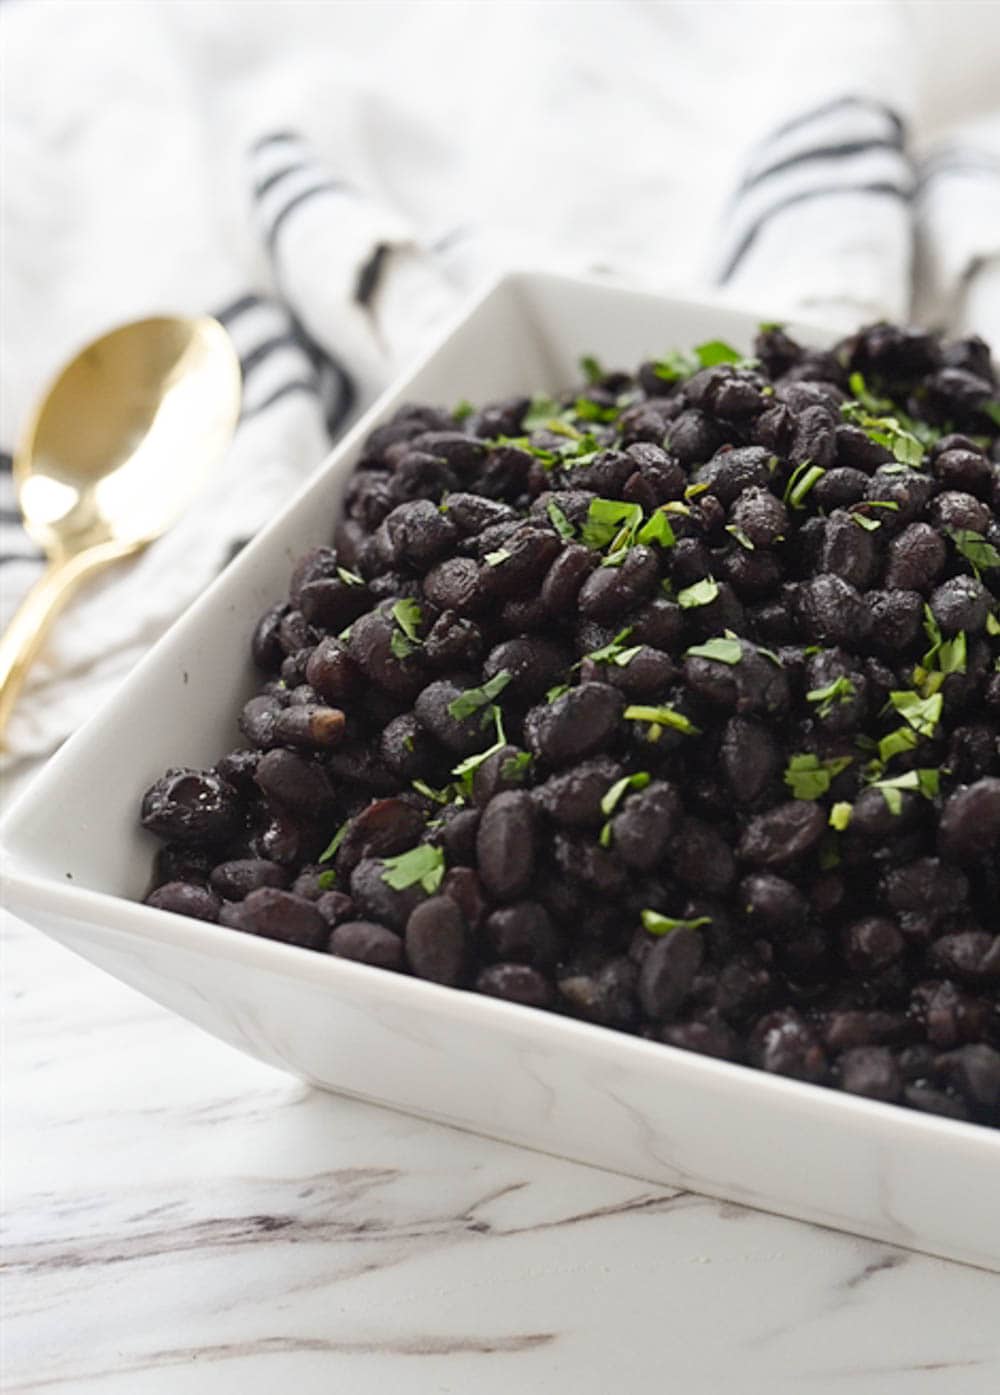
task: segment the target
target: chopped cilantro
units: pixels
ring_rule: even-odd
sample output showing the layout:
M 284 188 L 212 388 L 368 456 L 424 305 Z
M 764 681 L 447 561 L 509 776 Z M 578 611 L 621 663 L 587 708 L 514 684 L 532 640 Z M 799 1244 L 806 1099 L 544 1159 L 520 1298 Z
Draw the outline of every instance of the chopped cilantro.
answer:
M 738 640 L 733 638 L 712 638 L 703 643 L 689 647 L 685 652 L 686 656 L 706 658 L 730 665 L 734 665 L 740 662 L 742 655 L 741 645 Z
M 332 869 L 328 869 L 317 875 L 317 885 L 321 891 L 325 892 L 334 888 L 336 881 L 336 872 Z
M 989 417 L 1000 430 L 1000 401 L 991 401 L 983 404 L 978 409 Z
M 648 772 L 637 772 L 631 775 L 625 776 L 612 784 L 602 798 L 600 808 L 607 818 L 611 816 L 627 790 L 641 790 L 650 784 L 651 777 Z
M 708 577 L 678 592 L 676 599 L 678 604 L 684 609 L 704 606 L 714 601 L 719 596 L 719 587 L 714 578 Z
M 496 739 L 492 745 L 482 752 L 471 755 L 454 767 L 451 773 L 458 777 L 466 791 L 470 790 L 474 773 L 484 761 L 507 745 L 500 708 L 494 705 L 491 709 L 495 726 Z
M 579 367 L 589 385 L 593 386 L 601 382 L 606 375 L 604 368 L 596 357 L 591 355 L 584 355 L 579 360 Z
M 332 859 L 341 845 L 345 838 L 350 824 L 350 818 L 339 827 L 328 845 L 317 860 L 321 863 Z
M 454 420 L 459 423 L 464 422 L 475 410 L 473 404 L 465 399 L 461 399 L 452 410 L 451 414 Z
M 825 468 L 812 464 L 811 460 L 806 459 L 794 469 L 787 483 L 783 496 L 783 501 L 795 509 L 803 508 L 805 497 L 825 473 Z
M 555 685 L 547 690 L 546 695 L 546 700 L 549 705 L 571 690 L 571 685 L 566 683 Z
M 749 551 L 755 550 L 755 546 L 753 542 L 742 528 L 737 525 L 726 525 L 726 531 L 731 534 L 742 547 Z
M 912 770 L 893 778 L 874 781 L 872 787 L 880 790 L 891 813 L 898 816 L 902 809 L 901 790 L 917 791 L 927 799 L 932 800 L 939 792 L 940 772 L 932 767 Z
M 869 518 L 860 513 L 852 512 L 851 517 L 853 521 L 867 531 L 877 531 L 881 526 L 881 520 Z
M 414 779 L 411 783 L 414 790 L 435 802 L 444 805 L 450 803 L 450 786 L 437 791 L 424 781 L 420 779 Z
M 522 420 L 522 427 L 525 431 L 530 432 L 548 427 L 551 420 L 558 419 L 562 408 L 554 399 L 541 395 L 536 395 L 533 399 Z
M 710 482 L 706 481 L 690 483 L 684 490 L 684 498 L 689 501 L 693 500 L 710 489 Z
M 391 652 L 398 659 L 405 659 L 422 643 L 417 630 L 423 619 L 421 607 L 413 599 L 402 599 L 393 605 L 391 613 L 398 628 L 393 631 L 390 641 Z
M 582 396 L 577 398 L 573 409 L 576 416 L 580 420 L 598 423 L 609 423 L 614 421 L 620 413 L 618 406 L 604 407 L 586 397 Z
M 818 714 L 820 718 L 825 718 L 832 710 L 835 705 L 846 702 L 856 696 L 856 687 L 848 676 L 842 675 L 824 687 L 808 691 L 806 695 L 807 701 L 818 703 Z
M 337 575 L 341 581 L 350 586 L 362 586 L 365 584 L 363 578 L 354 572 L 346 568 L 338 566 L 336 569 Z
M 677 351 L 672 351 L 653 363 L 653 372 L 656 377 L 664 381 L 671 382 L 679 381 L 692 375 L 697 369 L 698 363 L 687 356 Z
M 700 734 L 700 729 L 696 726 L 684 715 L 668 705 L 653 706 L 633 705 L 625 709 L 624 716 L 626 720 L 644 721 L 651 724 L 647 733 L 648 738 L 652 741 L 658 741 L 662 727 L 666 726 L 685 735 Z
M 591 549 L 600 550 L 617 537 L 623 525 L 634 533 L 642 522 L 643 513 L 640 505 L 599 497 L 591 501 L 582 533 L 582 541 Z
M 575 537 L 575 529 L 555 500 L 550 499 L 547 504 L 547 514 L 557 533 L 565 540 L 570 541 Z
M 932 737 L 942 714 L 943 698 L 940 692 L 927 697 L 922 697 L 916 692 L 905 690 L 889 692 L 889 705 L 902 716 L 907 723 L 919 734 L 926 737 Z
M 861 506 L 869 508 L 885 509 L 891 511 L 899 511 L 899 502 L 892 500 L 864 500 Z
M 987 615 L 986 622 L 986 633 L 992 636 L 1000 636 L 1000 619 L 994 612 L 990 611 Z
M 883 766 L 895 756 L 915 749 L 919 743 L 919 736 L 910 726 L 903 726 L 896 729 L 880 740 L 877 747 L 879 760 Z
M 632 626 L 627 626 L 620 631 L 609 644 L 587 654 L 586 657 L 595 662 L 610 662 L 623 652 L 624 641 L 629 638 L 632 633 Z
M 643 927 L 650 933 L 656 935 L 662 935 L 681 928 L 695 929 L 712 923 L 711 917 L 703 916 L 690 919 L 675 918 L 650 909 L 643 909 L 640 914 Z
M 658 508 L 638 531 L 636 539 L 639 544 L 649 544 L 655 542 L 664 548 L 672 547 L 675 542 L 675 537 L 669 521 L 665 513 Z
M 696 347 L 694 351 L 701 368 L 706 368 L 726 363 L 743 363 L 743 355 L 736 349 L 724 341 L 716 339 L 708 341 Z
M 458 697 L 448 704 L 447 711 L 455 720 L 463 720 L 493 702 L 511 681 L 512 675 L 508 670 L 502 669 L 495 676 L 480 687 L 465 690 Z
M 834 778 L 851 764 L 853 758 L 848 756 L 822 759 L 812 753 L 791 756 L 784 774 L 784 782 L 791 789 L 795 799 L 816 800 L 828 791 Z
M 503 779 L 510 780 L 519 780 L 523 778 L 532 762 L 533 758 L 529 752 L 520 751 L 506 760 L 501 767 L 500 774 Z
M 395 890 L 404 890 L 418 883 L 429 894 L 436 892 L 442 882 L 445 871 L 445 858 L 442 848 L 429 844 L 423 844 L 401 854 L 383 858 L 382 881 Z
M 485 554 L 484 559 L 487 565 L 491 567 L 497 567 L 510 558 L 511 554 L 506 548 L 501 548 Z
M 842 832 L 847 828 L 853 815 L 853 806 L 847 801 L 837 801 L 831 808 L 828 820 L 829 825 L 836 830 Z
M 995 546 L 986 540 L 981 534 L 969 529 L 952 529 L 947 531 L 959 552 L 970 564 L 976 576 L 983 570 L 988 570 L 1000 566 L 1000 553 Z

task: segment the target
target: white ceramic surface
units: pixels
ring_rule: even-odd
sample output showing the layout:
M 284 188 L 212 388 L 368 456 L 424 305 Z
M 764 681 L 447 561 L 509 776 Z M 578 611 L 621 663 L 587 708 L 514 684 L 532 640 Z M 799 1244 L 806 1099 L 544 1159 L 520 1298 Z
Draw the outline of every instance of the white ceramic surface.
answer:
M 580 352 L 627 364 L 670 347 L 719 336 L 748 347 L 756 322 L 738 313 L 560 278 L 518 273 L 501 282 L 360 422 L 302 492 L 174 627 L 108 706 L 59 752 L 3 825 L 9 904 L 19 915 L 146 994 L 249 1053 L 317 1084 L 551 1153 L 1000 1270 L 1000 1134 L 759 1073 L 564 1019 L 257 939 L 132 903 L 146 882 L 153 843 L 135 824 L 141 790 L 169 765 L 208 765 L 233 743 L 238 707 L 253 685 L 246 644 L 258 612 L 284 592 L 293 559 L 304 548 L 328 540 L 337 503 L 363 435 L 402 400 L 473 401 L 534 387 L 554 389 L 572 380 Z

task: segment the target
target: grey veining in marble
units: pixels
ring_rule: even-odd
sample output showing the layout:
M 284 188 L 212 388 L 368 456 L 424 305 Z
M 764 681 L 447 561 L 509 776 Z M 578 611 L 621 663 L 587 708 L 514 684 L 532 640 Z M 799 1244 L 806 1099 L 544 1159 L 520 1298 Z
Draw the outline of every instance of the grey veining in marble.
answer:
M 242 1057 L 6 918 L 6 1050 L 5 1391 L 87 1395 L 341 1395 L 509 1395 L 513 1392 L 651 1395 L 986 1395 L 1000 1387 L 1000 1277 L 668 1189 L 653 1187 L 320 1093 Z

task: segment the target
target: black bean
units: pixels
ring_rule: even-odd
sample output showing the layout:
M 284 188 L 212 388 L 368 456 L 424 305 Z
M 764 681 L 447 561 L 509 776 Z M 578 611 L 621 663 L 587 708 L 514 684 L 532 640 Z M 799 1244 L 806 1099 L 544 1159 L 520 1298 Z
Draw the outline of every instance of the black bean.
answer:
M 294 814 L 306 816 L 316 816 L 329 808 L 333 801 L 333 789 L 323 768 L 313 761 L 285 749 L 274 749 L 266 753 L 257 765 L 254 779 L 263 792 Z
M 318 949 L 325 943 L 328 931 L 325 922 L 313 903 L 286 890 L 266 886 L 250 892 L 242 901 L 225 905 L 220 916 L 221 924 L 258 936 L 312 949 Z
M 825 472 L 813 487 L 810 497 L 817 507 L 829 512 L 839 508 L 845 508 L 864 499 L 868 488 L 869 477 L 860 470 L 843 466 L 839 466 Z
M 865 639 L 876 652 L 892 655 L 911 647 L 921 634 L 923 618 L 923 599 L 917 591 L 887 589 L 868 591 L 864 598 L 868 618 L 856 640 Z
M 482 584 L 487 594 L 492 597 L 508 598 L 535 591 L 562 547 L 561 539 L 554 533 L 530 526 L 521 526 L 506 538 L 496 552 L 505 554 L 492 566 L 488 565 L 482 575 Z
M 655 596 L 640 607 L 630 618 L 631 634 L 628 641 L 632 644 L 645 644 L 657 649 L 670 652 L 678 646 L 684 631 L 684 612 L 678 604 L 662 596 Z
M 870 622 L 864 600 L 855 587 L 838 576 L 828 573 L 821 573 L 798 585 L 794 604 L 801 631 L 809 643 L 855 645 L 859 638 L 865 636 Z
M 554 964 L 560 953 L 560 940 L 547 910 L 539 901 L 523 900 L 496 909 L 485 920 L 485 937 L 491 952 L 499 960 L 521 963 L 546 968 Z
M 840 423 L 835 429 L 837 467 L 845 467 L 871 475 L 880 465 L 893 463 L 892 452 L 884 445 L 873 440 L 862 428 L 849 423 Z M 827 472 L 832 474 L 840 472 L 836 470 Z
M 652 547 L 636 546 L 631 548 L 619 566 L 601 566 L 590 573 L 584 582 L 578 596 L 578 607 L 582 615 L 604 623 L 615 621 L 644 600 L 656 589 L 660 576 L 658 556 Z
M 338 744 L 343 738 L 346 721 L 343 710 L 314 704 L 291 706 L 278 713 L 274 725 L 274 740 L 280 744 L 302 748 L 306 750 L 322 750 Z
M 172 881 L 161 885 L 147 894 L 145 904 L 165 911 L 215 923 L 219 918 L 221 903 L 219 897 L 207 888 L 184 881 Z
M 483 969 L 475 979 L 475 987 L 478 992 L 530 1007 L 548 1007 L 553 1000 L 554 992 L 551 982 L 532 966 L 509 963 L 498 963 Z
M 725 728 L 721 748 L 721 763 L 733 797 L 740 805 L 753 805 L 772 782 L 782 766 L 782 758 L 774 737 L 762 724 L 739 717 L 730 718 Z
M 495 796 L 483 812 L 477 835 L 477 854 L 480 876 L 487 891 L 499 900 L 508 901 L 523 896 L 530 887 L 534 873 L 537 817 L 533 803 L 527 792 L 505 791 Z
M 413 974 L 437 983 L 455 985 L 463 980 L 469 956 L 468 932 L 463 914 L 454 900 L 444 895 L 432 897 L 415 908 L 408 919 L 405 932 L 406 957 Z
M 218 843 L 230 837 L 235 830 L 239 814 L 238 799 L 235 790 L 212 771 L 202 771 L 185 768 L 172 768 L 149 788 L 143 796 L 141 808 L 141 821 L 144 828 L 162 838 L 181 844 Z
M 623 1028 L 632 1025 L 638 1016 L 637 992 L 639 972 L 637 966 L 625 957 L 620 956 L 585 967 L 566 966 L 560 973 L 557 986 L 560 997 L 572 1011 L 589 1020 L 603 1025 Z
M 823 544 L 820 554 L 820 567 L 823 572 L 835 574 L 859 590 L 864 590 L 874 582 L 878 567 L 878 552 L 874 535 L 861 527 L 850 513 L 836 508 L 827 519 Z
M 988 777 L 953 792 L 946 801 L 941 814 L 938 832 L 938 845 L 942 856 L 952 862 L 963 864 L 970 863 L 1000 848 L 1000 778 Z
M 355 920 L 341 923 L 328 936 L 327 949 L 332 955 L 383 969 L 400 970 L 404 967 L 404 946 L 400 936 L 378 922 Z
M 285 653 L 277 637 L 281 623 L 289 608 L 284 602 L 271 607 L 263 613 L 254 629 L 251 644 L 252 656 L 257 667 L 266 673 L 274 673 L 279 670 Z
M 400 780 L 408 784 L 418 778 L 426 780 L 433 772 L 439 761 L 439 749 L 430 735 L 426 732 L 413 713 L 405 713 L 391 720 L 383 731 L 379 740 L 379 755 L 386 768 Z
M 691 655 L 684 659 L 684 678 L 689 689 L 701 699 L 743 716 L 759 713 L 771 717 L 780 715 L 788 706 L 790 696 L 787 677 L 782 667 L 760 653 L 752 644 L 742 642 L 740 660 L 734 664 L 718 659 Z
M 825 811 L 818 803 L 802 800 L 793 800 L 781 804 L 770 810 L 753 818 L 746 827 L 738 844 L 737 853 L 740 859 L 761 866 L 780 866 L 798 859 L 815 847 L 823 835 L 826 825 Z
M 427 685 L 417 698 L 414 709 L 421 726 L 450 752 L 457 756 L 468 756 L 483 750 L 490 744 L 492 725 L 488 701 L 484 701 L 463 716 L 456 716 L 452 710 L 474 686 L 450 679 L 441 679 Z
M 350 894 L 361 915 L 402 935 L 412 910 L 428 896 L 418 883 L 400 890 L 391 887 L 385 879 L 386 867 L 381 859 L 365 858 L 354 869 L 350 878 Z
M 730 887 L 736 876 L 735 860 L 730 846 L 714 827 L 698 819 L 686 818 L 680 824 L 672 850 L 673 868 L 678 880 L 684 884 L 708 894 L 722 894 Z
M 769 936 L 776 933 L 784 937 L 804 927 L 808 914 L 808 904 L 802 892 L 792 883 L 772 873 L 755 873 L 742 879 L 739 885 L 739 895 L 742 906 L 751 924 Z
M 372 802 L 351 819 L 336 854 L 336 869 L 338 877 L 346 881 L 362 859 L 381 858 L 402 852 L 414 846 L 423 832 L 424 821 L 418 809 L 399 798 L 384 798 Z
M 744 533 L 756 547 L 771 547 L 789 528 L 788 512 L 784 504 L 765 487 L 751 486 L 742 491 L 734 501 L 730 509 L 730 522 Z
M 970 634 L 976 633 L 984 628 L 990 607 L 990 594 L 977 578 L 966 576 L 956 576 L 944 582 L 935 589 L 930 598 L 930 608 L 943 633 L 948 636 L 954 635 L 963 630 Z
M 675 1015 L 689 994 L 704 956 L 704 941 L 697 930 L 682 927 L 669 932 L 660 939 L 645 956 L 639 974 L 639 997 L 644 1013 L 651 1019 L 662 1021 Z
M 939 494 L 933 499 L 928 509 L 931 523 L 940 530 L 968 530 L 984 534 L 990 524 L 990 509 L 973 495 L 959 491 L 947 491 Z
M 553 822 L 565 827 L 597 827 L 605 820 L 600 803 L 611 787 L 622 775 L 622 766 L 608 757 L 598 757 L 593 759 L 582 761 L 568 769 L 553 775 L 533 790 L 533 798 Z
M 344 643 L 334 638 L 323 638 L 312 652 L 306 666 L 306 679 L 320 697 L 335 705 L 356 696 L 363 685 L 361 670 L 350 656 Z
M 397 642 L 403 656 L 397 655 L 393 648 L 394 635 L 403 635 L 402 629 L 395 624 L 391 615 L 381 611 L 373 611 L 357 619 L 351 627 L 348 643 L 348 653 L 367 678 L 386 691 L 402 699 L 412 699 L 423 685 L 424 678 L 419 647 L 406 654 L 405 648 Z M 317 691 L 323 692 L 322 683 L 315 677 L 309 677 Z
M 751 1037 L 751 1053 L 755 1063 L 765 1070 L 808 1081 L 821 1081 L 828 1071 L 825 1053 L 813 1030 L 795 1009 L 785 1008 L 767 1014 L 756 1024 Z
M 474 865 L 476 858 L 476 843 L 480 818 L 480 810 L 453 804 L 445 807 L 438 816 L 437 827 L 430 831 L 433 835 L 432 841 L 441 847 L 449 864 Z
M 484 644 L 482 632 L 473 621 L 458 616 L 455 611 L 445 610 L 434 622 L 424 642 L 423 655 L 427 663 L 435 669 L 451 670 L 474 667 L 481 659 Z
M 993 1110 L 1000 1107 L 1000 1051 L 984 1043 L 978 1043 L 963 1046 L 941 1057 L 937 1063 L 937 1071 L 972 1104 L 986 1110 Z
M 272 862 L 261 859 L 237 859 L 218 864 L 211 873 L 209 884 L 217 896 L 229 901 L 240 901 L 253 891 L 265 886 L 270 886 L 282 889 L 287 888 L 291 879 L 287 869 Z
M 615 735 L 624 705 L 621 695 L 610 685 L 592 682 L 581 684 L 550 703 L 532 708 L 525 721 L 525 735 L 529 749 L 534 755 L 552 766 L 560 767 L 597 753 L 607 746 Z
M 490 680 L 505 670 L 510 676 L 510 681 L 504 692 L 516 702 L 529 702 L 538 699 L 564 676 L 573 662 L 572 653 L 565 647 L 551 640 L 533 636 L 507 640 L 493 648 L 487 656 L 483 666 L 484 675 Z
M 529 777 L 532 758 L 518 747 L 509 744 L 501 747 L 479 764 L 473 774 L 473 798 L 480 808 L 485 807 L 495 795 L 507 790 L 517 790 L 525 785 Z
M 481 610 L 486 600 L 480 577 L 480 568 L 475 559 L 457 556 L 447 558 L 439 563 L 424 578 L 424 594 L 430 602 L 441 610 L 450 610 L 459 615 L 471 616 Z
M 643 790 L 627 796 L 612 823 L 612 846 L 617 856 L 629 866 L 641 870 L 649 870 L 655 867 L 665 855 L 675 836 L 681 813 L 681 801 L 677 788 L 665 781 L 653 781 Z
M 838 1061 L 842 1089 L 872 1099 L 887 1101 L 898 1100 L 902 1091 L 902 1081 L 898 1067 L 891 1051 L 886 1046 L 859 1046 L 844 1052 Z

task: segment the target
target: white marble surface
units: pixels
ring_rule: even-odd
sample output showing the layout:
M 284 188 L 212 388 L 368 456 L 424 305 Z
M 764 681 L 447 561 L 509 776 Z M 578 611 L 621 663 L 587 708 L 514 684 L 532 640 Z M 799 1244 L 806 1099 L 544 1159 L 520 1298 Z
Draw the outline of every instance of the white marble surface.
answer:
M 1000 1277 L 686 1194 L 659 1189 L 317 1092 L 247 1059 L 156 1007 L 8 916 L 5 925 L 5 1395 L 44 1391 L 89 1395 L 463 1395 L 549 1394 L 706 1395 L 984 1395 L 1000 1388 Z

